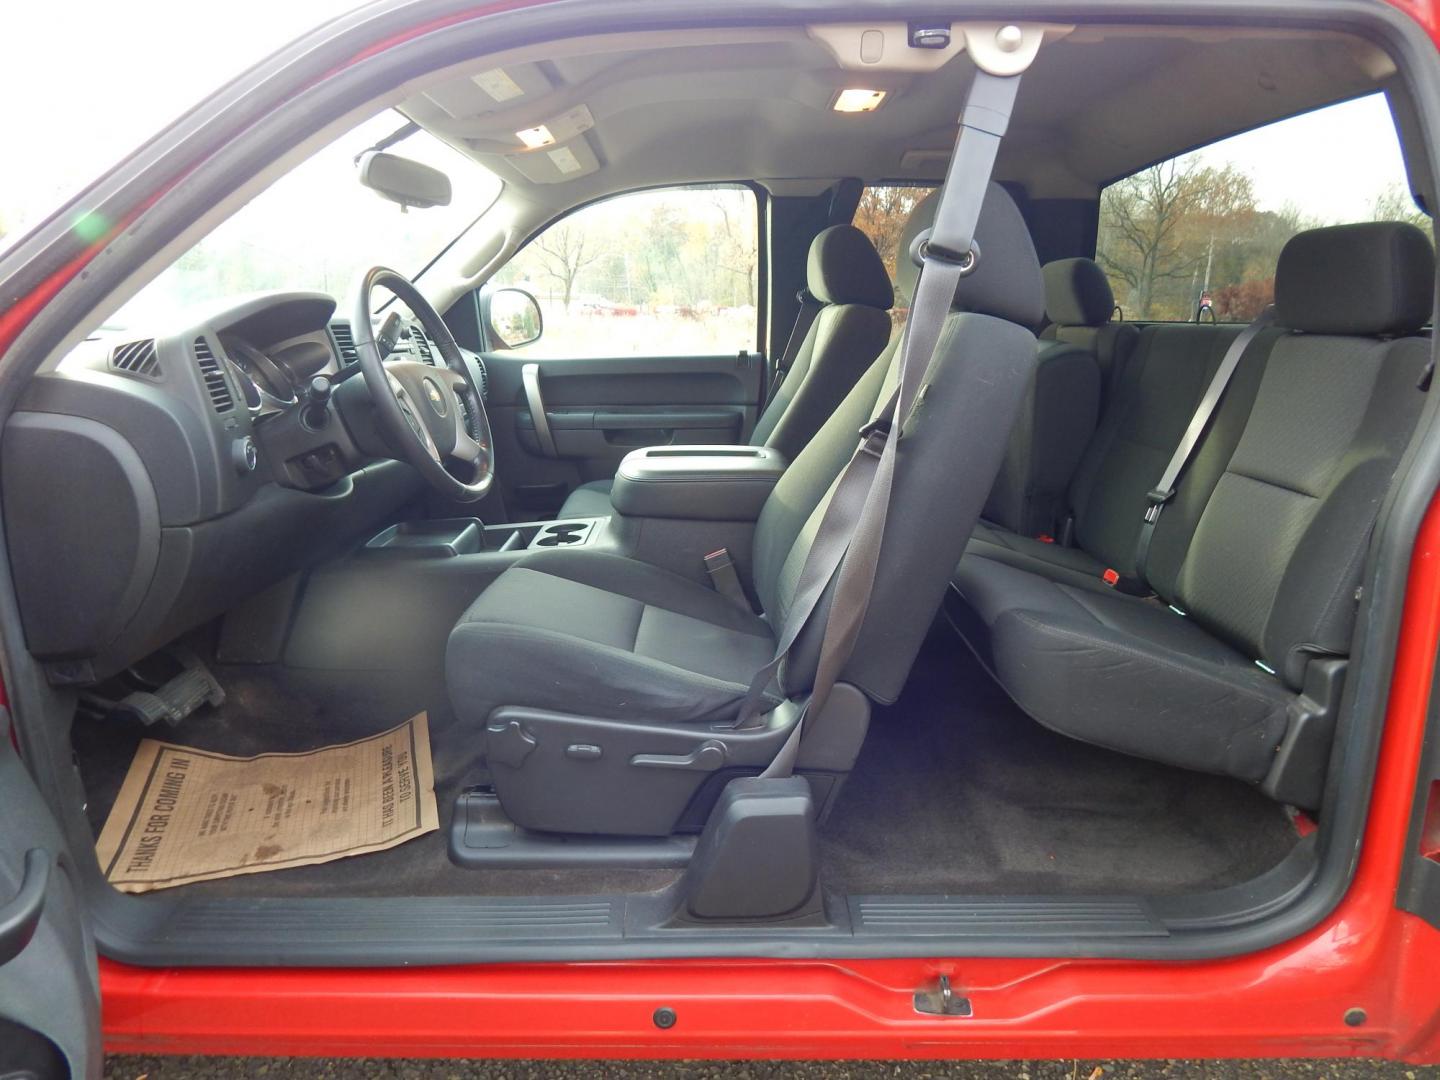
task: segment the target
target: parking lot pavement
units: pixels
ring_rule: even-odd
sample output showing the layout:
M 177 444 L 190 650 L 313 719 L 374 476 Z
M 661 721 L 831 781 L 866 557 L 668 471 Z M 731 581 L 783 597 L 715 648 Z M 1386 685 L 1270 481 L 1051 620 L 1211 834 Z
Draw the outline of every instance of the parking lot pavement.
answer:
M 536 1080 L 540 1078 L 628 1080 L 719 1080 L 950 1080 L 1139 1080 L 1152 1077 L 1182 1080 L 1423 1080 L 1440 1077 L 1440 1069 L 1366 1060 L 1168 1061 L 1100 1061 L 886 1062 L 634 1062 L 580 1061 L 562 1062 L 369 1059 L 298 1059 L 117 1056 L 106 1059 L 105 1080 L 350 1080 Z

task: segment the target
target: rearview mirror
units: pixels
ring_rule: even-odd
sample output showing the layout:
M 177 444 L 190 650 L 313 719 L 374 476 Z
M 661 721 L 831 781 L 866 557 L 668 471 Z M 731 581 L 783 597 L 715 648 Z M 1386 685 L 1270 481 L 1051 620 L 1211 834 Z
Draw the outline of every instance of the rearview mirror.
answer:
M 543 331 L 543 319 L 539 303 L 531 293 L 520 288 L 506 287 L 489 293 L 487 299 L 487 320 L 491 337 L 502 347 L 514 349 L 532 343 L 540 337 Z
M 424 208 L 449 205 L 452 195 L 450 178 L 439 170 L 407 158 L 380 151 L 366 151 L 358 161 L 360 183 L 404 208 Z

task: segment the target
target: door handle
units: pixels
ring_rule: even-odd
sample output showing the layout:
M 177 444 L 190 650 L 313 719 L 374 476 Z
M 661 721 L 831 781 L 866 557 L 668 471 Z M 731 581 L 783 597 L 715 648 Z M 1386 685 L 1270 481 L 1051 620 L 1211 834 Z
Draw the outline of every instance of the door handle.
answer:
M 522 384 L 532 418 L 536 437 L 543 453 L 551 458 L 558 457 L 558 451 L 554 440 L 540 387 L 540 366 L 536 363 L 527 363 L 521 368 Z
M 641 754 L 633 755 L 629 762 L 632 766 L 673 769 L 685 771 L 712 772 L 720 768 L 726 757 L 725 747 L 716 740 L 707 740 L 687 755 Z
M 12 899 L 0 907 L 0 965 L 5 964 L 20 954 L 33 938 L 43 913 L 52 861 L 48 852 L 39 848 L 32 848 L 25 853 L 23 879 L 19 890 Z

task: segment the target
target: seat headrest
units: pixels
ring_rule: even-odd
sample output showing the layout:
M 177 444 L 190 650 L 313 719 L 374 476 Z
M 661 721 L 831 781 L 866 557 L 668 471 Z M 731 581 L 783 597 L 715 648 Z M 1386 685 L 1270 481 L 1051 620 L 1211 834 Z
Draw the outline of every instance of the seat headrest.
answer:
M 1397 222 L 1373 222 L 1320 228 L 1298 233 L 1285 244 L 1278 259 L 1275 282 L 1276 321 L 1292 329 L 1314 333 L 1346 335 L 1403 335 L 1420 329 L 1432 314 L 1435 267 L 1435 255 L 1425 234 L 1413 225 Z
M 939 191 L 932 191 L 915 205 L 902 230 L 897 246 L 895 284 L 895 293 L 898 302 L 908 306 L 913 303 L 914 289 L 919 273 L 919 266 L 906 254 L 911 251 L 919 234 L 932 226 Z
M 1044 319 L 1044 282 L 1029 229 L 1013 199 L 999 184 L 991 182 L 986 190 L 973 240 L 980 256 L 975 270 L 961 279 L 952 302 L 956 309 L 1001 318 L 1029 328 L 1037 327 Z M 920 260 L 919 248 L 929 234 L 927 229 L 916 234 L 909 247 L 910 261 L 918 268 Z
M 1115 306 L 1113 292 L 1103 270 L 1095 261 L 1087 258 L 1069 258 L 1050 262 L 1043 267 L 1046 314 L 1050 322 L 1059 326 L 1102 326 L 1110 320 Z
M 880 256 L 867 236 L 853 225 L 842 224 L 826 228 L 816 236 L 809 250 L 807 270 L 807 287 L 812 296 L 826 304 L 860 304 L 887 310 L 894 304 L 894 294 L 888 273 Z

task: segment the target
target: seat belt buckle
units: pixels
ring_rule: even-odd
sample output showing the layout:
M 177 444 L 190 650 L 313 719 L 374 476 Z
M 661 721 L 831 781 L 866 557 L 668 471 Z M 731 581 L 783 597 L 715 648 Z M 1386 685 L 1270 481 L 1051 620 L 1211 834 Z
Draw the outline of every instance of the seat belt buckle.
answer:
M 860 449 L 865 452 L 877 457 L 881 456 L 891 431 L 892 426 L 891 421 L 887 416 L 873 420 L 860 429 L 859 434 L 861 441 Z
M 1161 509 L 1173 498 L 1175 493 L 1173 488 L 1164 490 L 1156 488 L 1146 493 L 1147 505 L 1144 515 L 1144 522 L 1153 523 L 1158 519 Z
M 703 556 L 705 568 L 714 589 L 737 606 L 747 611 L 753 611 L 750 602 L 743 589 L 727 547 L 723 547 Z
M 1114 588 L 1118 586 L 1121 580 L 1121 576 L 1118 571 L 1112 568 L 1106 568 L 1101 576 L 1103 583 L 1110 587 Z

